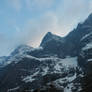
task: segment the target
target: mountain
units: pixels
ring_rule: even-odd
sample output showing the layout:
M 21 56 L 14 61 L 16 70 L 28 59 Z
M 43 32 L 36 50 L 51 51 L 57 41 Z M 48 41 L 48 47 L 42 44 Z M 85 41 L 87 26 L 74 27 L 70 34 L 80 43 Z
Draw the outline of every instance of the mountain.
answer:
M 61 37 L 49 32 L 45 35 L 40 45 L 41 46 L 37 48 L 33 48 L 29 46 L 25 45 L 21 45 L 16 48 L 8 57 L 1 57 L 0 60 L 0 92 L 91 92 L 92 90 L 92 14 L 90 14 L 86 20 L 82 23 L 79 23 L 78 26 L 65 37 Z
M 11 63 L 12 61 L 16 61 L 17 63 L 17 59 L 18 61 L 20 57 L 22 57 L 27 53 L 33 50 L 33 48 L 26 45 L 21 45 L 17 47 L 11 54 L 12 55 L 5 57 L 7 56 L 0 57 L 0 67 L 4 67 Z
M 33 48 L 26 45 L 21 45 L 17 47 L 11 54 L 11 56 L 16 56 L 14 55 L 18 54 L 22 55 L 27 53 L 33 50 Z
M 52 32 L 48 32 L 43 39 L 40 45 L 40 46 L 45 47 L 46 44 L 50 41 L 56 40 L 57 41 L 63 42 L 63 39 L 60 37 L 51 33 Z

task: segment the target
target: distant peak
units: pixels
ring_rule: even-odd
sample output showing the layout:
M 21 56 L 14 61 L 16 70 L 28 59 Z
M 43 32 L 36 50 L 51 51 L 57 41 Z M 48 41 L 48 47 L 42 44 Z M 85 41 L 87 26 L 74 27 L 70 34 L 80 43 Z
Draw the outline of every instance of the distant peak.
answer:
M 51 32 L 47 32 L 47 34 L 53 34 Z
M 62 37 L 56 35 L 50 32 L 48 32 L 44 37 L 40 45 L 41 46 L 43 47 L 46 43 L 52 40 L 62 41 Z
M 18 46 L 17 47 L 11 54 L 11 55 L 15 55 L 20 53 L 24 53 L 31 50 L 32 49 L 34 48 L 27 45 L 23 44 Z
M 47 32 L 45 36 L 44 35 L 45 40 L 48 39 L 52 38 L 53 34 L 51 32 Z
M 50 32 L 46 32 L 48 33 L 44 36 L 51 36 L 53 34 Z
M 51 32 L 47 32 L 42 41 L 42 42 L 40 46 L 44 46 L 42 45 L 48 41 L 48 40 L 52 39 L 53 34 Z

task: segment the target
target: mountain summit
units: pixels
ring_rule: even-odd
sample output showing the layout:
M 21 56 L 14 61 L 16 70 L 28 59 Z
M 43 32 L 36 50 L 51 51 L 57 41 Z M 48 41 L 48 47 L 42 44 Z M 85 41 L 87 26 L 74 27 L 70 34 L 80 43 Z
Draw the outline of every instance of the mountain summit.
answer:
M 52 32 L 48 32 L 44 37 L 40 45 L 40 46 L 44 47 L 45 44 L 52 40 L 58 40 L 56 41 L 63 39 L 61 37 L 51 33 Z

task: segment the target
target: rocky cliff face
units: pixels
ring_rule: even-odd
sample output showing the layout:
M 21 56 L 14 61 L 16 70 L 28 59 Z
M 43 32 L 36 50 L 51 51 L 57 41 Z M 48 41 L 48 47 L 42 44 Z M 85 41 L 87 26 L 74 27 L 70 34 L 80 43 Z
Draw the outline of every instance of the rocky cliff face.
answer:
M 90 92 L 91 89 L 92 91 L 92 70 L 91 72 L 92 68 L 92 14 L 83 22 L 85 23 L 78 24 L 77 28 L 75 29 L 71 32 L 65 37 L 62 37 L 64 38 L 55 35 L 50 32 L 47 33 L 43 39 L 41 43 L 39 48 L 34 48 L 24 45 L 19 46 L 19 47 L 14 50 L 9 57 L 1 58 L 0 61 L 0 92 Z

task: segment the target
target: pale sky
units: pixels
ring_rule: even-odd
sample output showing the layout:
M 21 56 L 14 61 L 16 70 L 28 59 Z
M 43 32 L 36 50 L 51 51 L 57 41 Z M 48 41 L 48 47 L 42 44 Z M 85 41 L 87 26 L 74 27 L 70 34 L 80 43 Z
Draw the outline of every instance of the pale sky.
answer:
M 92 11 L 92 0 L 0 0 L 0 56 L 9 55 L 11 51 L 21 44 L 28 44 L 31 46 L 35 47 L 39 46 L 40 43 L 44 35 L 49 31 L 55 34 L 62 36 L 62 37 L 66 35 L 76 27 L 79 22 L 83 22 Z

